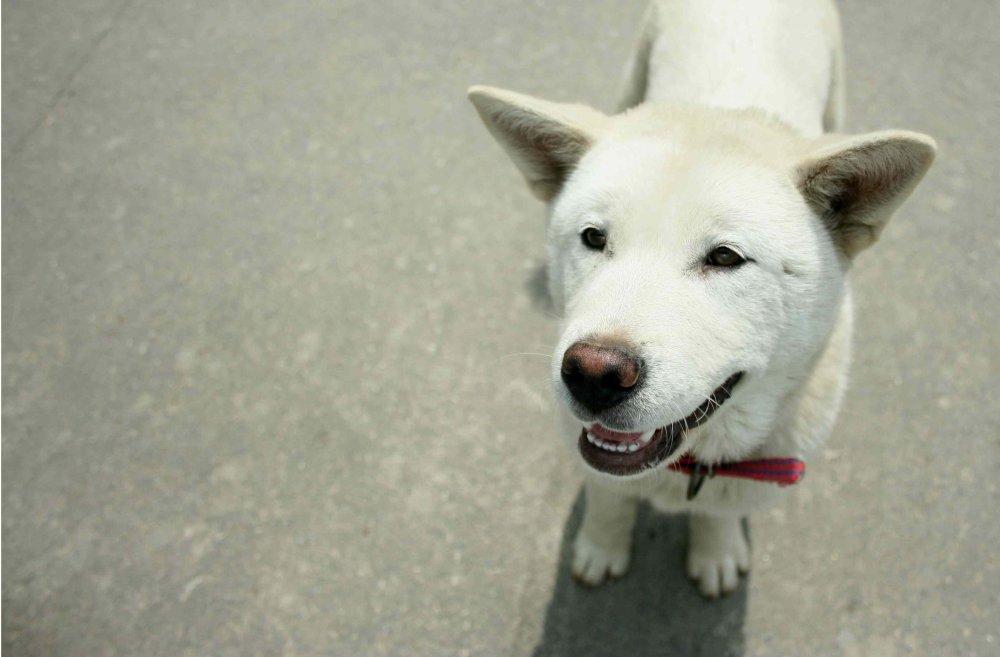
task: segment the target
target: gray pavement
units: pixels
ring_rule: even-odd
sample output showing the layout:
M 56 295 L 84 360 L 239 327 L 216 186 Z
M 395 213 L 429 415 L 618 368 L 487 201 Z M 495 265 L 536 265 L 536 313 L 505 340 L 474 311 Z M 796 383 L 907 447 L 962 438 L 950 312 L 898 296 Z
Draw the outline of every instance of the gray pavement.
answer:
M 553 435 L 547 370 L 555 323 L 533 298 L 531 279 L 542 261 L 542 213 L 463 97 L 467 84 L 487 83 L 610 109 L 642 1 L 437 3 L 3 0 L 3 649 L 21 656 L 171 655 L 844 655 L 1000 655 L 1000 408 L 996 397 L 1000 276 L 998 221 L 1000 7 L 993 2 L 844 2 L 851 130 L 907 126 L 936 136 L 942 152 L 931 174 L 855 272 L 859 322 L 853 384 L 833 439 L 789 504 L 750 522 L 755 570 L 736 594 L 716 604 L 700 600 L 682 575 L 683 521 L 643 512 L 632 574 L 611 587 L 585 592 L 567 578 L 566 551 L 579 516 L 578 484 Z

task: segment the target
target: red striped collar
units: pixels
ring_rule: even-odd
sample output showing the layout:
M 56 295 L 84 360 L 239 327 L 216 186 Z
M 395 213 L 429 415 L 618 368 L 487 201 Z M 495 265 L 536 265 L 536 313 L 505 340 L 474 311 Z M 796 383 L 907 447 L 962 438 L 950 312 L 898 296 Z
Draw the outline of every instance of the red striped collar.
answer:
M 771 458 L 721 463 L 713 465 L 702 464 L 689 455 L 685 455 L 675 462 L 669 465 L 668 469 L 687 474 L 691 476 L 687 494 L 687 500 L 694 499 L 707 477 L 719 476 L 750 479 L 758 481 L 775 483 L 782 487 L 792 485 L 801 480 L 805 473 L 805 462 L 796 458 Z

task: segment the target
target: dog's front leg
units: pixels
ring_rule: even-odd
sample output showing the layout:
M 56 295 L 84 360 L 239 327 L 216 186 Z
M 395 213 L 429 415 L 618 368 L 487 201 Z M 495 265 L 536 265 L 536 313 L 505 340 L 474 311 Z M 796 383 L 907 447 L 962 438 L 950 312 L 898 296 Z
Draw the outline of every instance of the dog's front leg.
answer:
M 629 566 L 633 527 L 638 505 L 637 498 L 616 493 L 588 482 L 585 486 L 586 503 L 583 523 L 574 543 L 572 570 L 577 579 L 585 584 L 593 586 L 599 585 L 608 577 L 621 577 Z
M 690 518 L 690 538 L 687 567 L 688 575 L 698 582 L 699 589 L 704 596 L 715 599 L 720 593 L 729 593 L 735 590 L 738 584 L 739 574 L 748 572 L 750 557 L 749 546 L 743 531 L 741 518 L 692 514 Z

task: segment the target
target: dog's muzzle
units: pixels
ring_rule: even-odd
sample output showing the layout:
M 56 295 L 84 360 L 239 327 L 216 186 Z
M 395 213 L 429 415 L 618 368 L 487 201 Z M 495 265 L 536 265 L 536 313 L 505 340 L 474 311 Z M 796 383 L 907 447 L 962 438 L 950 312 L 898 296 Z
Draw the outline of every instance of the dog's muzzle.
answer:
M 620 432 L 595 424 L 583 428 L 578 440 L 580 454 L 588 465 L 598 471 L 619 476 L 634 475 L 659 465 L 675 454 L 681 445 L 684 433 L 708 421 L 713 415 L 732 395 L 734 389 L 743 377 L 743 372 L 737 372 L 731 376 L 688 416 L 674 421 L 653 431 L 637 432 Z

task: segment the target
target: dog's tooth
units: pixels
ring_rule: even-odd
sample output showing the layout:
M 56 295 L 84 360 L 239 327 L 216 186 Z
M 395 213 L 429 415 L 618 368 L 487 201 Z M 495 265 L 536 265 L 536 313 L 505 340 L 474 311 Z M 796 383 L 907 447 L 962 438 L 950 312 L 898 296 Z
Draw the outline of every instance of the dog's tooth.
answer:
M 656 430 L 651 430 L 646 432 L 645 432 L 640 436 L 639 440 L 642 445 L 649 442 L 653 436 Z
M 588 441 L 592 444 L 596 444 L 597 442 L 596 438 L 595 437 L 592 433 L 588 432 L 587 437 Z
M 637 443 L 633 443 L 627 446 L 629 447 L 627 448 L 629 452 L 634 452 L 638 450 L 639 448 L 639 444 Z

